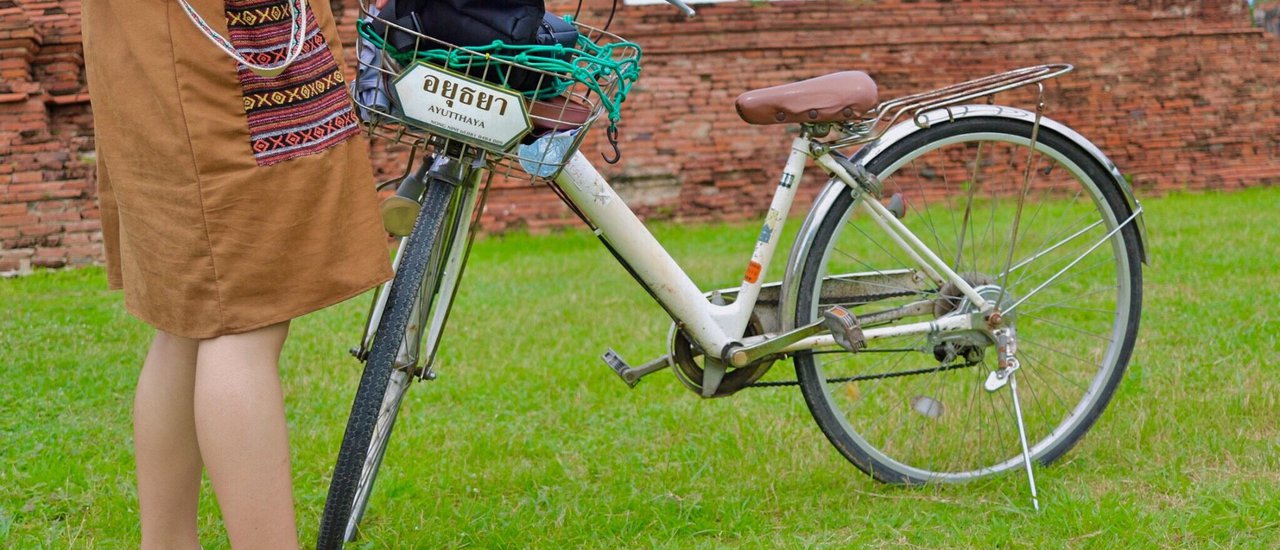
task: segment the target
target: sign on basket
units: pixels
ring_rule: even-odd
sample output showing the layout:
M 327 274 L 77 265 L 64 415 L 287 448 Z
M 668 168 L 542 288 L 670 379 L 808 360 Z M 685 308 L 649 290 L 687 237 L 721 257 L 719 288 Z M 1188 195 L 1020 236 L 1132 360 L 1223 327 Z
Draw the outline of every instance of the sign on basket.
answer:
M 402 73 L 394 82 L 393 88 L 404 111 L 405 117 L 443 135 L 486 148 L 507 151 L 532 128 L 523 100 L 519 94 L 424 62 L 417 62 Z

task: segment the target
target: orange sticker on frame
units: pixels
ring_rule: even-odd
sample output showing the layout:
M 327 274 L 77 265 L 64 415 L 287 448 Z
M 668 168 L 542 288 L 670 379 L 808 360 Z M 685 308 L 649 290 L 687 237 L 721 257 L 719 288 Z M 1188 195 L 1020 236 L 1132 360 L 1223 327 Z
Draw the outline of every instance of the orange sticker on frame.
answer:
M 755 261 L 751 261 L 748 266 L 745 276 L 745 281 L 752 284 L 756 283 L 759 277 L 761 270 L 761 265 Z

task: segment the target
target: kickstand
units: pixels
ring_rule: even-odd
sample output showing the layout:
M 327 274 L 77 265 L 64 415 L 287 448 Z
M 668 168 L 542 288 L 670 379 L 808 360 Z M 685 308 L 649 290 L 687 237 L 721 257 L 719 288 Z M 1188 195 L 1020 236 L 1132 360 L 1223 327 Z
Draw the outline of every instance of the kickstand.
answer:
M 989 392 L 994 392 L 1007 385 L 1010 389 L 1022 452 L 1023 460 L 1026 472 L 1034 509 L 1040 511 L 1037 490 L 1021 407 L 1018 395 L 1015 374 L 1021 365 L 1015 355 L 1016 351 L 1016 334 L 1013 327 L 997 329 L 994 333 L 996 340 L 999 367 L 989 375 L 984 387 Z
M 1027 476 L 1034 509 L 1038 512 L 1040 509 L 1036 486 L 1023 418 L 1018 395 L 1016 379 L 1013 372 L 1009 372 L 1009 387 L 1011 392 L 1017 423 L 1025 468 Z

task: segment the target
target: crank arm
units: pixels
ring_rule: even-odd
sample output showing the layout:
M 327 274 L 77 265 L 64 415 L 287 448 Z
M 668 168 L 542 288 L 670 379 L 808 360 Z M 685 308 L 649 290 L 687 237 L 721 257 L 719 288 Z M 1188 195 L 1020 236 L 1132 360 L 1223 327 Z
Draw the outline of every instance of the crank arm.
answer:
M 746 366 L 760 359 L 780 352 L 791 345 L 812 336 L 822 333 L 826 328 L 822 319 L 813 323 L 756 343 L 747 345 L 731 345 L 725 348 L 727 357 L 724 361 L 734 367 L 741 367 Z
M 723 360 L 731 366 L 739 368 L 749 365 L 761 359 L 780 353 L 785 349 L 810 337 L 824 333 L 829 333 L 837 344 L 851 352 L 855 352 L 864 347 L 866 341 L 857 318 L 843 307 L 833 306 L 822 313 L 822 318 L 810 324 L 762 341 L 747 345 L 731 345 L 725 348 Z

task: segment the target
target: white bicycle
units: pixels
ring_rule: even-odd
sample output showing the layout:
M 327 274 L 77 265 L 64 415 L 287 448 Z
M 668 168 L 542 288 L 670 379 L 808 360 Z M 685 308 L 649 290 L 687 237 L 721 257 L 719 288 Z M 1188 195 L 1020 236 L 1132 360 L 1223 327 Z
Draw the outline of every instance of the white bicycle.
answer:
M 684 385 L 703 398 L 730 396 L 748 387 L 798 385 L 815 420 L 835 448 L 857 467 L 882 482 L 908 484 L 958 482 L 1025 468 L 1035 500 L 1031 463 L 1049 464 L 1071 448 L 1096 421 L 1116 390 L 1133 350 L 1141 310 L 1144 245 L 1141 207 L 1115 165 L 1086 138 L 1043 115 L 1042 101 L 1029 111 L 988 102 L 997 93 L 1042 83 L 1072 70 L 1068 64 L 1023 68 L 881 103 L 871 78 L 861 72 L 844 72 L 742 94 L 736 105 L 747 123 L 799 125 L 740 287 L 710 291 L 696 287 L 578 148 L 593 122 L 608 120 L 610 141 L 616 143 L 617 108 L 638 72 L 639 47 L 603 30 L 580 24 L 575 48 L 523 50 L 463 48 L 369 14 L 360 32 L 380 49 L 375 56 L 362 56 L 361 74 L 377 76 L 378 93 L 355 93 L 371 134 L 413 146 L 414 154 L 385 215 L 390 230 L 402 233 L 395 279 L 378 291 L 356 356 L 366 363 L 336 464 L 317 547 L 333 548 L 355 538 L 404 394 L 413 381 L 434 379 L 433 364 L 493 175 L 541 180 L 560 196 L 673 319 L 666 355 L 633 367 L 610 350 L 603 358 L 627 384 L 669 368 Z M 792 244 L 779 282 L 764 282 L 803 173 L 811 161 L 827 180 Z M 795 368 L 795 381 L 760 381 L 764 373 L 789 358 Z

